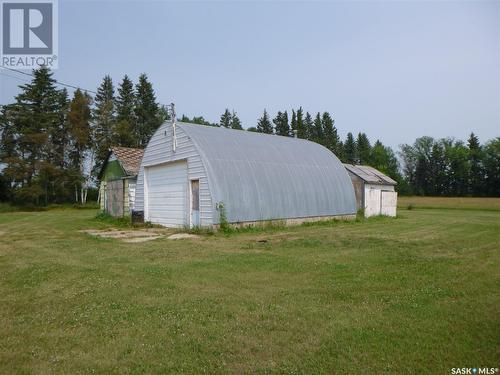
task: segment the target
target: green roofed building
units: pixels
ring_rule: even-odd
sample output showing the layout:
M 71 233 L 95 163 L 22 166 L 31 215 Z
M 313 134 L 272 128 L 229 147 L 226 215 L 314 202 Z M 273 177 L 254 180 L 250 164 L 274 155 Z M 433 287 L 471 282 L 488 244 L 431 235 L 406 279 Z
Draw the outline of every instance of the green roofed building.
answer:
M 112 147 L 109 152 L 106 160 L 100 172 L 99 177 L 100 182 L 99 199 L 101 210 L 108 213 L 113 216 L 118 217 L 129 216 L 134 206 L 137 176 L 143 155 L 143 150 L 141 149 L 122 147 Z

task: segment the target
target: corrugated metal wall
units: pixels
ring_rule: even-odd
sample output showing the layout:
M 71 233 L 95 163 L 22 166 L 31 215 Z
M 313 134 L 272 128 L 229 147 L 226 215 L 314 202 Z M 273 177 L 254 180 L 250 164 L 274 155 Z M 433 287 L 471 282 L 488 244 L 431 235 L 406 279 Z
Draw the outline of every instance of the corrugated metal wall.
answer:
M 178 125 L 189 135 L 199 152 L 205 166 L 213 204 L 224 202 L 228 222 L 241 222 L 310 217 L 351 215 L 356 213 L 356 202 L 353 186 L 345 168 L 336 156 L 323 146 L 306 140 L 251 132 L 181 123 Z M 214 214 L 214 223 L 218 223 L 219 216 Z
M 215 207 L 223 201 L 228 222 L 249 222 L 265 220 L 351 215 L 356 213 L 356 202 L 353 186 L 345 168 L 335 155 L 324 147 L 315 143 L 299 139 L 183 123 L 177 124 L 177 149 L 175 154 L 172 150 L 172 125 L 168 122 L 161 126 L 150 141 L 144 155 L 137 182 L 135 210 L 144 211 L 144 167 L 185 159 L 188 161 L 188 178 L 200 180 L 200 209 L 201 227 L 219 223 L 219 213 Z
M 134 210 L 139 211 L 144 211 L 144 166 L 151 166 L 174 161 L 186 159 L 188 164 L 188 179 L 199 179 L 200 189 L 200 226 L 208 226 L 213 223 L 212 214 L 212 203 L 205 170 L 197 150 L 194 146 L 192 142 L 181 128 L 177 126 L 177 146 L 175 154 L 172 149 L 172 126 L 169 122 L 162 125 L 156 132 L 151 139 L 145 151 L 137 180 Z

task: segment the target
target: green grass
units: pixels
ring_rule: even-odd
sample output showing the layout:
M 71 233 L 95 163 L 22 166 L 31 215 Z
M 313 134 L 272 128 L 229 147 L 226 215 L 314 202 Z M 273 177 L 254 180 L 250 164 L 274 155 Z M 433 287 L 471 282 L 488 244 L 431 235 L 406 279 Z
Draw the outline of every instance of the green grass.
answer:
M 414 208 L 423 208 L 427 209 L 434 208 L 446 209 L 475 210 L 487 210 L 500 211 L 500 198 L 488 198 L 466 197 L 434 197 L 412 196 L 402 196 L 398 198 L 398 207 L 400 208 L 407 209 L 410 204 Z
M 331 222 L 312 225 L 237 233 L 202 235 L 200 239 L 173 241 L 164 239 L 134 244 L 92 237 L 78 231 L 82 229 L 110 227 L 112 223 L 95 219 L 96 211 L 67 209 L 38 212 L 17 212 L 0 214 L 0 374 L 31 373 L 69 374 L 80 373 L 121 374 L 159 373 L 208 374 L 234 373 L 275 374 L 449 374 L 452 367 L 499 366 L 500 350 L 500 211 L 431 209 L 401 210 L 398 218 L 377 218 L 347 223 Z

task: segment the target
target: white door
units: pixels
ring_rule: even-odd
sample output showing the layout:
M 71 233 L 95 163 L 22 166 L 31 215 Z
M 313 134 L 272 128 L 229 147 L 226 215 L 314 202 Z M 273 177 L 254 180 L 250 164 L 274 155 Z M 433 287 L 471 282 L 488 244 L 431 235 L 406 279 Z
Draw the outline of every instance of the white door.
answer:
M 146 201 L 145 220 L 168 227 L 182 227 L 188 225 L 187 219 L 188 203 L 188 182 L 187 165 L 186 161 L 181 161 L 158 166 L 148 167 L 145 170 L 145 195 Z
M 370 187 L 365 189 L 365 194 L 364 198 L 365 202 L 364 213 L 365 217 L 368 217 L 380 215 L 381 201 L 381 190 Z
M 381 194 L 381 215 L 391 216 L 394 217 L 396 216 L 397 200 L 397 193 L 393 191 L 382 191 Z

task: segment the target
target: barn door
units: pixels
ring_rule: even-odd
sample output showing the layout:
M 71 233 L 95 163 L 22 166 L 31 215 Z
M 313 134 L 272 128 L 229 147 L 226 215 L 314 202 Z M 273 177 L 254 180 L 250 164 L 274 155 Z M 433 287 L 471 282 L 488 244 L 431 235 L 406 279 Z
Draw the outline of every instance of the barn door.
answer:
M 123 216 L 124 200 L 123 180 L 115 180 L 113 181 L 108 181 L 106 187 L 106 197 L 105 201 L 107 213 L 115 217 L 119 217 Z
M 191 227 L 199 227 L 200 225 L 199 199 L 199 180 L 191 180 Z

